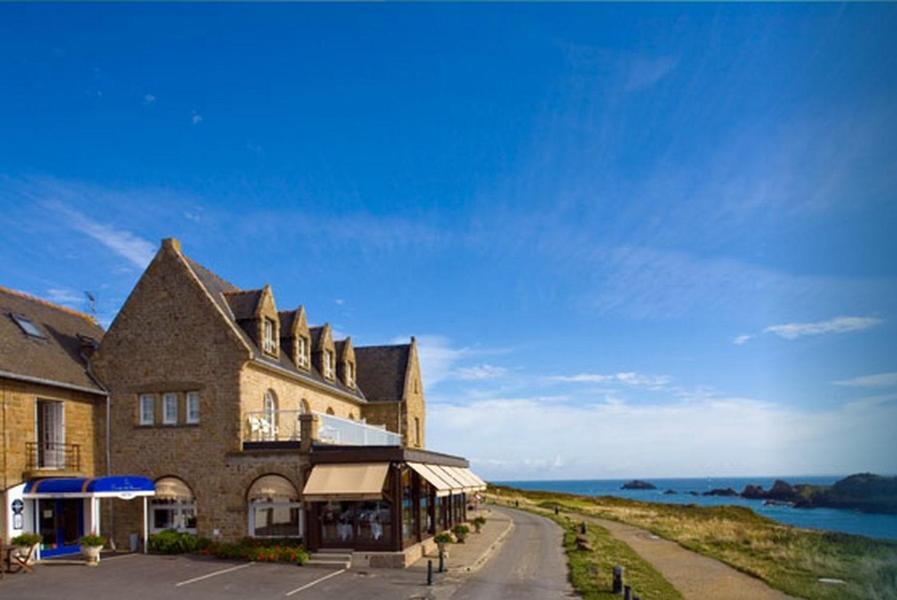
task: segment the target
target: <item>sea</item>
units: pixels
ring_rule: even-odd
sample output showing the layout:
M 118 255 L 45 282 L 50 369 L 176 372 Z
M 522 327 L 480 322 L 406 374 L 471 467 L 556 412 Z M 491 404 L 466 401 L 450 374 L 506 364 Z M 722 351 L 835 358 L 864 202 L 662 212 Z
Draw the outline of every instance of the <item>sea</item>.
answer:
M 645 501 L 672 504 L 694 504 L 707 506 L 724 505 L 734 505 L 747 507 L 759 514 L 793 526 L 861 535 L 874 538 L 897 540 L 897 515 L 872 514 L 851 510 L 824 508 L 805 509 L 779 505 L 764 505 L 763 500 L 752 500 L 739 497 L 695 496 L 687 492 L 694 491 L 700 493 L 716 488 L 733 488 L 740 493 L 747 484 L 759 485 L 768 490 L 777 478 L 793 484 L 802 483 L 820 485 L 831 485 L 843 476 L 814 476 L 800 477 L 785 477 L 715 478 L 654 478 L 642 479 L 656 486 L 656 490 L 622 490 L 621 486 L 632 479 L 529 481 L 497 481 L 492 483 L 530 490 L 551 491 L 594 496 L 613 496 Z M 673 495 L 663 494 L 667 490 L 678 492 Z

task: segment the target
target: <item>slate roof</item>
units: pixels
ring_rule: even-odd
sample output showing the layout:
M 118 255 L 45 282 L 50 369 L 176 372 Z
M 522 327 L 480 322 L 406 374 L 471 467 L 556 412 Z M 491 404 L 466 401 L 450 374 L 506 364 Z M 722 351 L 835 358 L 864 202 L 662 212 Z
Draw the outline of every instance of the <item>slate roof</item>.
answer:
M 99 343 L 104 334 L 103 329 L 90 316 L 11 289 L 0 287 L 0 371 L 16 376 L 46 380 L 67 386 L 73 386 L 101 394 L 105 393 L 101 386 L 88 374 L 82 351 L 92 343 Z M 12 314 L 22 315 L 32 322 L 45 337 L 39 338 L 27 335 L 13 319 Z
M 357 347 L 354 348 L 356 363 L 356 376 L 358 384 L 364 391 L 369 402 L 398 402 L 402 400 L 403 393 L 405 386 L 405 379 L 410 353 L 410 344 Z
M 366 396 L 360 387 L 350 388 L 338 380 L 326 380 L 313 364 L 308 370 L 297 368 L 286 352 L 280 352 L 277 359 L 264 354 L 243 328 L 239 321 L 251 318 L 263 290 L 242 290 L 190 258 L 184 257 L 197 278 L 225 315 L 231 319 L 240 335 L 248 346 L 253 349 L 253 360 L 259 363 L 275 366 L 289 372 L 300 379 L 309 380 L 354 397 L 358 401 L 365 402 Z M 316 329 L 319 337 L 321 328 L 310 328 L 313 349 L 316 343 Z M 277 313 L 282 317 L 283 313 Z

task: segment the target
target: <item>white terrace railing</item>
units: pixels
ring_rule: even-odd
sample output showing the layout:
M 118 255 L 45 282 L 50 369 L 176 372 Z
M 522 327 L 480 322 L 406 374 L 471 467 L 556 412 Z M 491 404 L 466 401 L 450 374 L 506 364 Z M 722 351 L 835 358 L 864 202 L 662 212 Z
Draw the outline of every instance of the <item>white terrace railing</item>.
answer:
M 346 419 L 323 413 L 314 413 L 319 419 L 317 441 L 327 444 L 369 446 L 401 446 L 401 436 L 386 430 L 384 426 L 371 425 L 361 421 Z M 246 413 L 246 428 L 243 441 L 256 442 L 301 441 L 300 417 L 303 413 L 298 410 L 279 410 L 277 411 L 258 411 Z

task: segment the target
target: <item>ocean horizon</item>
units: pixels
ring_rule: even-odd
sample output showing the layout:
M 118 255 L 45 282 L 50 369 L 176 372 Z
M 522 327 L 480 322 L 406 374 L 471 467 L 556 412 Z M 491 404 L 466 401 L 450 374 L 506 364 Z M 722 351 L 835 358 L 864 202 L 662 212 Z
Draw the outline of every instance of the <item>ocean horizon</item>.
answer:
M 897 540 L 897 515 L 865 513 L 859 511 L 830 508 L 797 508 L 779 505 L 764 505 L 763 500 L 753 500 L 740 497 L 694 496 L 688 492 L 702 493 L 715 488 L 732 488 L 740 493 L 747 484 L 759 485 L 768 490 L 777 478 L 792 484 L 830 485 L 845 476 L 840 475 L 824 476 L 811 476 L 704 477 L 698 478 L 647 478 L 560 480 L 521 480 L 489 481 L 493 483 L 523 489 L 576 494 L 590 496 L 611 496 L 651 502 L 674 504 L 694 504 L 704 506 L 733 505 L 746 507 L 761 515 L 792 526 L 860 535 L 873 538 Z M 658 489 L 650 490 L 622 490 L 621 485 L 634 479 L 638 479 L 652 483 Z M 676 494 L 664 494 L 668 490 L 673 490 Z

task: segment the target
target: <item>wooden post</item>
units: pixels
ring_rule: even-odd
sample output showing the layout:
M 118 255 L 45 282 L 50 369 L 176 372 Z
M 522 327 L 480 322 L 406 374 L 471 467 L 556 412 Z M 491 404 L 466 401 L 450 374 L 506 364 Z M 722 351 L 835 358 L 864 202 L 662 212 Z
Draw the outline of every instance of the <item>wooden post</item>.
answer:
M 612 591 L 614 594 L 618 594 L 623 593 L 624 587 L 623 581 L 624 579 L 624 567 L 618 565 L 613 568 L 613 586 Z
M 632 600 L 632 590 L 631 586 L 627 585 L 625 586 L 624 587 L 624 600 Z

